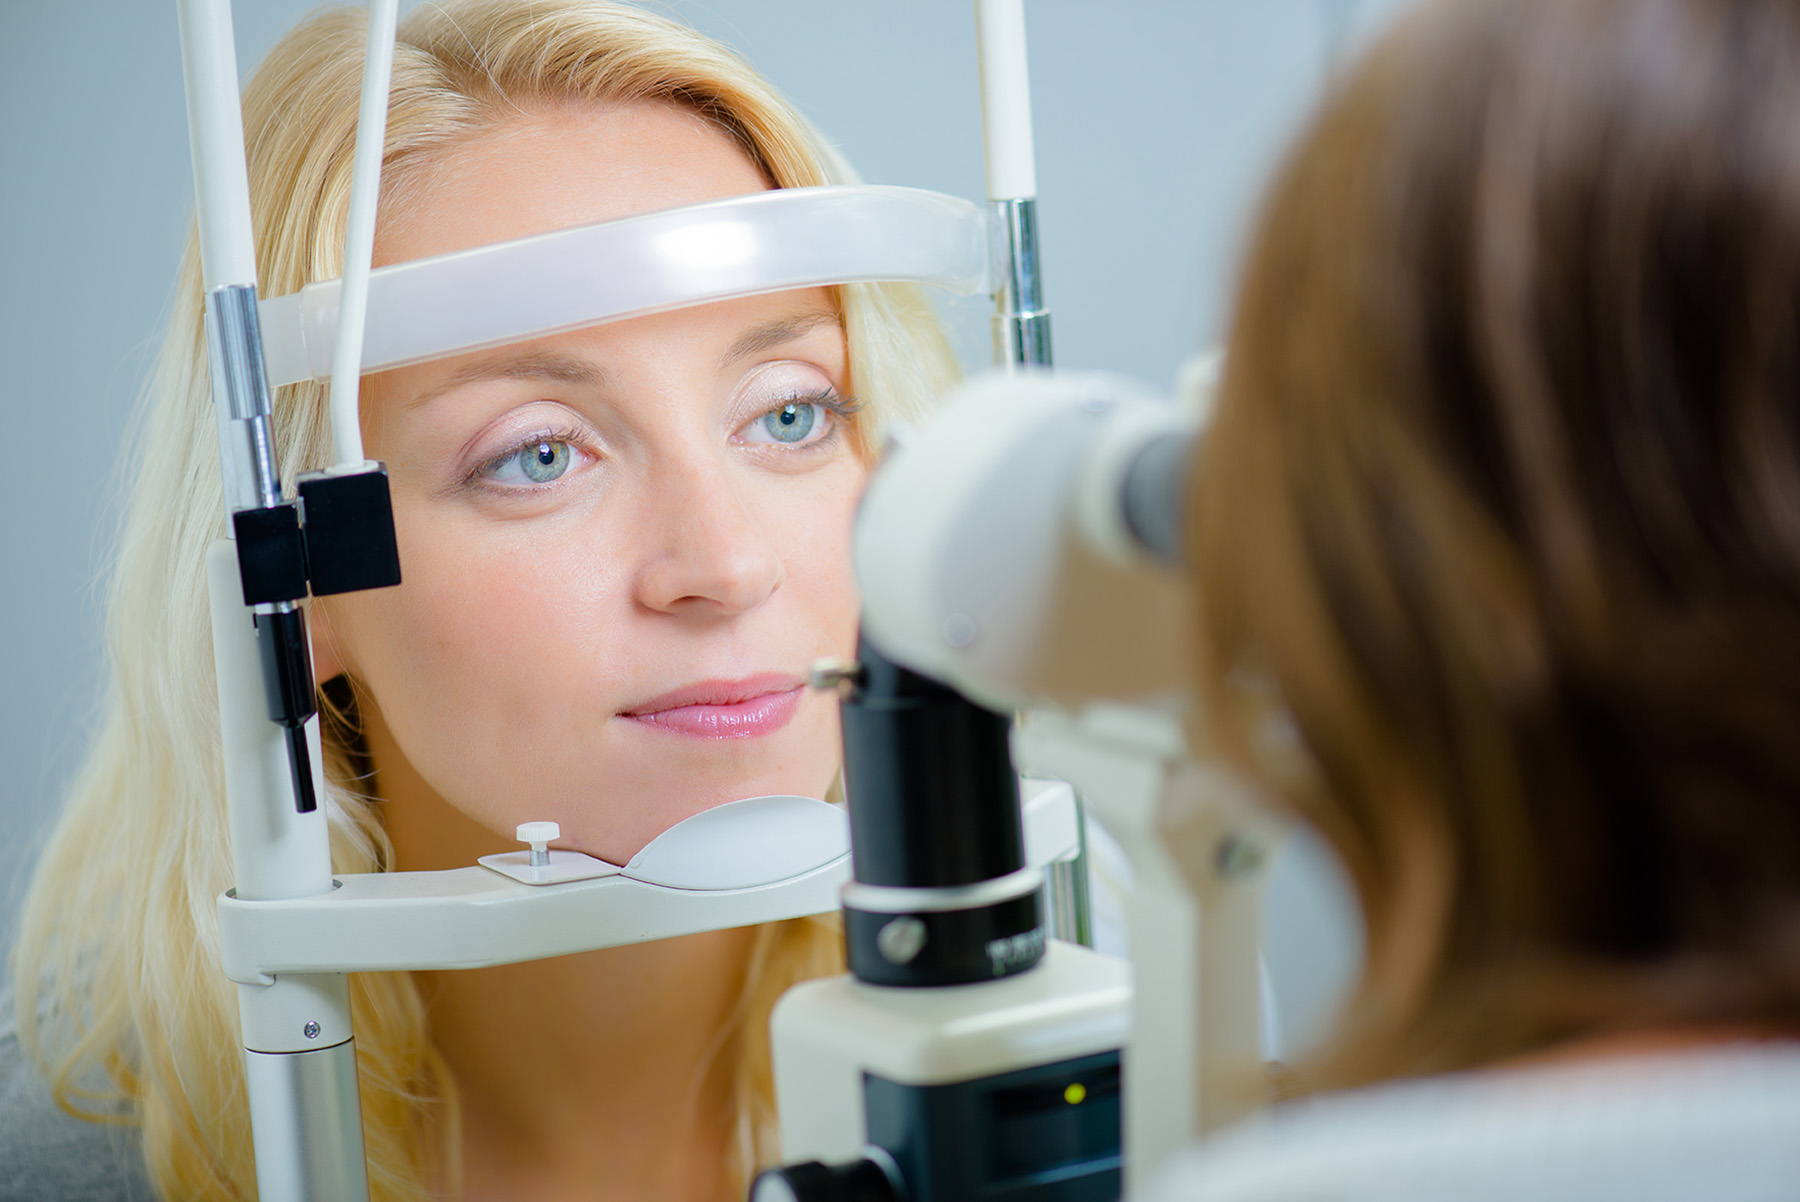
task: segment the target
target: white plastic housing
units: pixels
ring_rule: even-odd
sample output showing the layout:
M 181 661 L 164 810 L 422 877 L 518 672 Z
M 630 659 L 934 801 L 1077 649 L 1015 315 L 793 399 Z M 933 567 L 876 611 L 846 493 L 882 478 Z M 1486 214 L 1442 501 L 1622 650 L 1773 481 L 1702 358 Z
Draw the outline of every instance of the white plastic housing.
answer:
M 858 512 L 853 552 L 867 631 L 890 657 L 950 684 L 997 709 L 1023 709 L 1048 700 L 1070 705 L 1097 697 L 1148 699 L 1179 693 L 1189 685 L 1191 592 L 1183 574 L 1132 552 L 1115 516 L 1124 475 L 1135 451 L 1160 433 L 1194 430 L 1196 415 L 1127 380 L 1096 374 L 1028 372 L 982 376 L 953 391 L 931 419 L 899 441 L 873 476 Z
M 903 1084 L 930 1085 L 962 1081 L 1123 1047 L 1130 1034 L 1132 994 L 1129 964 L 1053 939 L 1038 968 L 998 981 L 946 988 L 909 989 L 868 985 L 848 976 L 805 982 L 789 990 L 776 1005 L 772 1018 L 772 1046 L 783 1161 L 840 1161 L 861 1155 L 865 1143 L 864 1072 Z
M 246 1050 L 266 1054 L 287 1054 L 315 1051 L 351 1040 L 352 1033 L 347 976 L 340 973 L 287 974 L 270 984 L 238 984 L 241 1043 Z
M 1041 711 L 1013 732 L 1014 760 L 1034 771 L 1054 772 L 1072 782 L 1094 814 L 1119 841 L 1132 861 L 1133 887 L 1129 902 L 1133 972 L 1137 999 L 1124 1076 L 1125 1167 L 1128 1196 L 1171 1156 L 1201 1135 L 1255 1111 L 1266 1095 L 1261 1024 L 1262 981 L 1258 945 L 1266 862 L 1281 834 L 1275 823 L 1221 773 L 1194 761 L 1178 714 L 1144 707 L 1096 705 L 1075 716 Z M 1223 854 L 1234 843 L 1245 855 Z
M 986 215 L 967 200 L 922 190 L 887 186 L 831 186 L 773 190 L 564 230 L 376 269 L 370 276 L 361 370 L 370 372 L 695 304 L 785 290 L 861 281 L 898 281 L 931 284 L 965 295 L 985 290 L 988 263 Z M 260 304 L 270 386 L 329 378 L 341 282 L 330 279 Z

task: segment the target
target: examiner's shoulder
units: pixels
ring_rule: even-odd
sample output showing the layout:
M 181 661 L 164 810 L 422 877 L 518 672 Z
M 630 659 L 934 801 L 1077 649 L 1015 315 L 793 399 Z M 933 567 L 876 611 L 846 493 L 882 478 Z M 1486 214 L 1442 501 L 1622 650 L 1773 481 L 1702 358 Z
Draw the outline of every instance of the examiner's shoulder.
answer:
M 85 1121 L 58 1109 L 47 1081 L 22 1052 L 14 1026 L 0 1023 L 0 1202 L 152 1202 L 154 1196 L 143 1165 L 135 1127 Z M 10 1009 L 10 1000 L 0 993 L 0 1001 Z
M 1761 1043 L 1602 1061 L 1429 1078 L 1298 1102 L 1218 1135 L 1175 1158 L 1140 1199 L 1145 1202 L 1478 1202 L 1793 1202 L 1800 1177 L 1800 1043 Z

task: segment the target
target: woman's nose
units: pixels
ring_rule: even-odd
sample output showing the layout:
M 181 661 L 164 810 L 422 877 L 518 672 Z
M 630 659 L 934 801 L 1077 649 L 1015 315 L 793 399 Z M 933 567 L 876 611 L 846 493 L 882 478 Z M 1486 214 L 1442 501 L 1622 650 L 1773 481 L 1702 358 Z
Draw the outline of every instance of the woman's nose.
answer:
M 655 504 L 660 511 L 651 551 L 639 575 L 638 599 L 646 608 L 667 613 L 722 616 L 750 611 L 771 596 L 783 583 L 785 571 L 771 528 L 723 474 L 669 471 L 657 489 Z

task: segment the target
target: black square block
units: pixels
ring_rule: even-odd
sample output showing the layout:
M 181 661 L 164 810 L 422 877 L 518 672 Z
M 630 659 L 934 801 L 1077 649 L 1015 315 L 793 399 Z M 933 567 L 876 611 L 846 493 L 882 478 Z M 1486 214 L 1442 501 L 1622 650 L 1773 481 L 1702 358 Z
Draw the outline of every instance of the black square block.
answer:
M 304 518 L 305 550 L 313 594 L 320 596 L 399 585 L 401 576 L 386 468 L 378 465 L 372 469 L 351 474 L 308 473 L 297 482 Z
M 307 572 L 303 538 L 295 506 L 289 503 L 273 507 L 242 510 L 233 514 L 233 526 L 245 604 L 251 605 L 298 600 L 306 596 Z

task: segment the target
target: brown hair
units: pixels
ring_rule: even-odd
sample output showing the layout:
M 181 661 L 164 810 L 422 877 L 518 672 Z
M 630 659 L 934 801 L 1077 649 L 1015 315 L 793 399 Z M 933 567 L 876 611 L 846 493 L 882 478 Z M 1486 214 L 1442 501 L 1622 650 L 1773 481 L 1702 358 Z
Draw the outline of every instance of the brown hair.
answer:
M 1800 1032 L 1800 132 L 1800 5 L 1788 0 L 1464 0 L 1427 6 L 1393 29 L 1336 89 L 1273 185 L 1241 287 L 1217 415 L 1196 471 L 1189 549 L 1200 578 L 1202 666 L 1213 738 L 1336 846 L 1360 895 L 1369 944 L 1363 983 L 1322 1077 L 1338 1083 L 1473 1066 L 1589 1033 L 1680 1024 L 1754 1024 Z M 1279 759 L 1260 698 L 1272 697 L 1296 730 L 1303 755 Z

